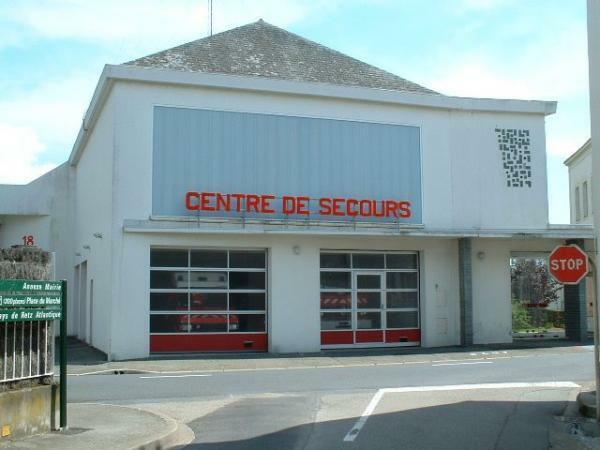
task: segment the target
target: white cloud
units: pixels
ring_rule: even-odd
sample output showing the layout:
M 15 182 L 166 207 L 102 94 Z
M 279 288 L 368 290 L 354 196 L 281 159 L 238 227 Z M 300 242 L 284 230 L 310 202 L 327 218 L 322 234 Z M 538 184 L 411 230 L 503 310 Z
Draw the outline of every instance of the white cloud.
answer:
M 561 135 L 555 136 L 551 133 L 547 139 L 547 150 L 549 154 L 555 155 L 566 159 L 583 145 L 587 139 L 580 137 L 584 134 L 578 135 Z
M 99 74 L 77 73 L 65 78 L 50 80 L 30 90 L 24 91 L 12 92 L 9 98 L 0 98 L 0 122 L 9 123 L 16 126 L 31 127 L 35 129 L 37 134 L 45 141 L 56 143 L 67 140 L 72 143 L 79 128 L 82 118 L 90 100 Z
M 587 60 L 586 31 L 584 23 L 567 27 L 543 41 L 539 41 L 516 48 L 511 52 L 482 52 L 466 54 L 449 63 L 439 65 L 444 68 L 429 77 L 428 86 L 450 95 L 505 98 L 544 99 L 558 99 L 587 92 Z
M 112 42 L 133 39 L 138 42 L 164 40 L 172 42 L 181 42 L 206 36 L 208 29 L 208 9 L 206 0 L 136 0 L 127 2 L 120 0 L 92 1 L 88 0 L 39 0 L 35 1 L 25 1 L 0 7 L 0 16 L 10 23 L 26 29 L 28 33 L 44 38 L 71 38 L 92 40 L 96 42 Z M 304 18 L 312 12 L 331 7 L 331 1 L 322 0 L 307 2 L 299 0 L 231 0 L 223 1 L 215 0 L 213 4 L 213 31 L 217 32 L 263 18 L 280 26 L 286 26 Z
M 0 15 L 2 25 L 0 32 L 0 48 L 12 45 L 25 45 L 34 40 L 55 39 L 88 40 L 96 45 L 105 44 L 109 51 L 122 61 L 129 55 L 136 57 L 206 36 L 208 31 L 208 10 L 206 0 L 135 0 L 126 2 L 121 0 L 92 1 L 88 0 L 25 0 L 18 2 L 0 2 Z M 4 136 L 0 137 L 0 183 L 25 183 L 57 164 L 40 164 L 41 161 L 63 162 L 69 154 L 100 72 L 75 72 L 65 67 L 65 78 L 49 80 L 28 90 L 0 92 L 0 121 Z M 340 4 L 339 0 L 318 0 L 307 2 L 300 0 L 214 0 L 213 5 L 213 29 L 215 33 L 262 18 L 279 26 L 286 27 L 316 12 L 330 11 Z
M 547 119 L 547 150 L 549 154 L 567 158 L 589 137 L 587 45 L 585 24 L 566 24 L 563 28 L 541 40 L 529 40 L 529 44 L 514 48 L 509 53 L 488 48 L 462 55 L 453 48 L 449 53 L 452 58 L 438 64 L 439 69 L 426 74 L 420 78 L 424 85 L 445 94 L 471 97 L 552 100 L 558 101 L 557 113 Z
M 31 90 L 11 93 L 10 98 L 0 98 L 0 124 L 1 128 L 0 143 L 0 183 L 26 183 L 65 160 L 69 154 L 94 88 L 98 75 L 80 73 L 64 79 L 51 80 Z M 40 164 L 39 159 L 54 162 L 51 164 Z M 52 150 L 52 156 L 47 154 Z
M 40 164 L 38 158 L 45 149 L 45 145 L 40 140 L 36 133 L 33 129 L 25 127 L 18 127 L 2 123 L 0 123 L 0 183 L 9 184 L 20 184 L 34 179 L 57 166 L 54 164 Z

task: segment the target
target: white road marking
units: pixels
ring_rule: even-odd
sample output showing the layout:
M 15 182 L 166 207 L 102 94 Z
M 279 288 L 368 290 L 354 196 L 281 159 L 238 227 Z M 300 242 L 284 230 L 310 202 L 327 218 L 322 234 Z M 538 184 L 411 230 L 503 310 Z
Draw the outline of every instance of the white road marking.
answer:
M 344 438 L 344 441 L 351 442 L 355 440 L 361 430 L 383 396 L 385 392 L 385 389 L 378 390 L 369 403 L 361 416 L 354 425 Z
M 502 383 L 474 384 L 435 386 L 401 387 L 403 388 L 387 388 L 379 389 L 375 394 L 360 417 L 344 438 L 343 441 L 348 442 L 353 442 L 356 438 L 370 416 L 374 411 L 384 394 L 389 393 L 401 393 L 420 392 L 443 391 L 466 390 L 495 389 L 510 389 L 536 387 L 559 388 L 576 388 L 580 387 L 577 383 L 568 382 L 524 382 Z
M 440 363 L 457 362 L 468 361 L 466 362 L 473 361 L 481 361 L 485 359 L 493 359 L 491 358 L 469 358 L 465 359 L 445 359 L 429 361 L 432 363 Z
M 452 363 L 432 364 L 432 367 L 447 366 L 471 365 L 480 364 L 493 364 L 493 362 L 491 361 L 477 361 L 475 362 L 468 362 Z
M 209 377 L 213 375 L 209 374 L 189 374 L 187 375 L 169 375 L 149 376 L 142 376 L 138 378 L 143 379 L 149 379 L 168 378 L 176 378 L 197 377 Z

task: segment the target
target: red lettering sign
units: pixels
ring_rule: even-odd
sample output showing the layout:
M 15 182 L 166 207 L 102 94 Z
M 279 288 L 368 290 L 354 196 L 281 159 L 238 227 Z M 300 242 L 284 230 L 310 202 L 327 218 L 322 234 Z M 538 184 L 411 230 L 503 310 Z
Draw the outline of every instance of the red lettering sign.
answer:
M 266 215 L 282 214 L 288 216 L 318 216 L 348 217 L 353 219 L 368 218 L 409 219 L 412 215 L 411 202 L 404 200 L 399 201 L 391 199 L 387 200 L 359 199 L 335 197 L 324 197 L 315 199 L 305 196 L 294 196 L 288 195 L 278 198 L 273 195 L 248 194 L 236 193 L 229 194 L 210 192 L 199 192 L 191 191 L 186 193 L 185 200 L 186 209 L 190 211 L 217 212 L 233 212 Z

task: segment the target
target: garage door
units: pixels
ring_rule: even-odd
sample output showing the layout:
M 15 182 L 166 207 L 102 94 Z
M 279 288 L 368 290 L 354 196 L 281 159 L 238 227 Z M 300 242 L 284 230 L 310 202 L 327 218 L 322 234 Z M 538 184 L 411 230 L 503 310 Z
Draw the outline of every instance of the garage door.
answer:
M 417 252 L 354 252 L 322 251 L 320 259 L 320 276 L 321 290 L 320 294 L 321 344 L 323 348 L 379 346 L 412 346 L 419 345 L 421 336 L 419 310 L 419 265 Z
M 150 256 L 150 352 L 267 351 L 266 317 L 267 305 L 266 250 L 202 249 L 151 248 Z

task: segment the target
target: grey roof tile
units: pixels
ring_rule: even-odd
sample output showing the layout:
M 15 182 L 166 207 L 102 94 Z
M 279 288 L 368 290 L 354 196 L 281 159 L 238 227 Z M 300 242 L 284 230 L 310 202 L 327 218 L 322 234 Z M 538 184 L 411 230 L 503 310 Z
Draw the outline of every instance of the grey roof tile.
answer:
M 234 75 L 266 77 L 305 82 L 314 82 L 338 85 L 345 85 L 429 94 L 437 94 L 436 92 L 309 40 L 263 21 L 255 22 L 131 61 L 124 64 L 153 68 L 161 68 L 193 72 L 217 73 Z

